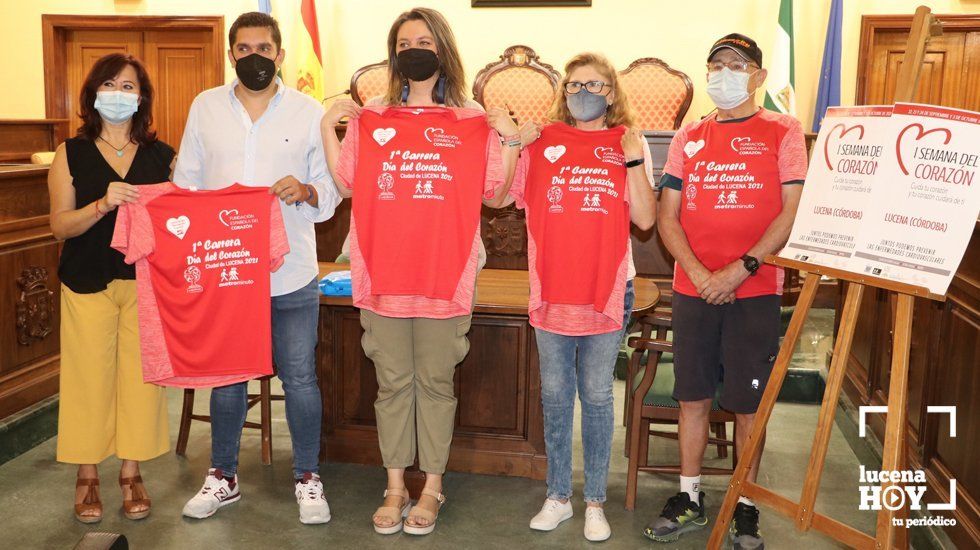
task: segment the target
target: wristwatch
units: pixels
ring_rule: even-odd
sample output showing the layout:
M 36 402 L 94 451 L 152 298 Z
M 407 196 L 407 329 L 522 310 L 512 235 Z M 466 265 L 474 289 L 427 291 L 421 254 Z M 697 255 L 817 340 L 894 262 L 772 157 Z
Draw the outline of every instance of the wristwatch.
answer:
M 755 276 L 760 266 L 760 262 L 757 258 L 750 256 L 746 254 L 741 257 L 744 267 L 750 274 L 751 276 Z
M 626 168 L 630 168 L 638 166 L 644 164 L 644 158 L 642 157 L 640 158 L 628 161 L 625 162 L 624 165 Z

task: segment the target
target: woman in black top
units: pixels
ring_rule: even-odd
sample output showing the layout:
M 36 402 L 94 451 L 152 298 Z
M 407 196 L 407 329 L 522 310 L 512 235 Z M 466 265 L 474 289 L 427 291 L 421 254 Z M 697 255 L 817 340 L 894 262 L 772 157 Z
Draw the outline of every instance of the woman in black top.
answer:
M 79 465 L 76 484 L 75 517 L 86 524 L 99 521 L 102 516 L 97 465 L 112 454 L 122 459 L 119 480 L 123 495 L 123 512 L 129 519 L 142 519 L 150 513 L 150 502 L 139 474 L 139 463 L 167 452 L 169 444 L 165 390 L 142 382 L 134 266 L 123 263 L 123 255 L 110 247 L 118 205 L 139 200 L 139 185 L 169 181 L 175 152 L 151 131 L 153 90 L 142 62 L 129 55 L 116 53 L 99 58 L 86 78 L 80 97 L 80 113 L 83 123 L 75 136 L 58 147 L 49 172 L 50 223 L 54 236 L 64 242 L 59 268 L 61 283 L 61 359 L 58 461 Z

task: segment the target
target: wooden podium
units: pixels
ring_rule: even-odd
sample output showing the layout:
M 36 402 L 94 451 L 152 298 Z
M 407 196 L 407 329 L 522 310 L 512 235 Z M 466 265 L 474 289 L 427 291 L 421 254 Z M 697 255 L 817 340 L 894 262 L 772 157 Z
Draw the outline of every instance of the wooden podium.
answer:
M 871 536 L 843 523 L 818 513 L 814 509 L 848 357 L 857 323 L 860 303 L 866 286 L 889 290 L 897 295 L 897 306 L 893 331 L 893 347 L 884 444 L 881 469 L 891 471 L 905 469 L 905 426 L 907 418 L 908 375 L 910 342 L 914 297 L 920 297 L 943 301 L 945 297 L 932 293 L 926 288 L 774 256 L 769 256 L 767 263 L 808 273 L 800 297 L 790 322 L 749 435 L 710 536 L 708 549 L 720 549 L 740 495 L 749 498 L 759 504 L 764 504 L 794 521 L 799 532 L 813 528 L 853 548 L 864 549 L 908 548 L 907 529 L 892 527 L 897 514 L 884 505 L 878 515 L 875 536 Z M 761 441 L 784 380 L 805 320 L 813 302 L 822 274 L 849 283 L 843 309 L 800 501 L 795 502 L 746 479 L 750 466 L 761 451 Z M 927 41 L 942 32 L 927 6 L 920 6 L 915 12 L 908 44 L 898 77 L 895 95 L 895 102 L 911 102 L 917 88 Z M 892 483 L 882 483 L 882 494 Z

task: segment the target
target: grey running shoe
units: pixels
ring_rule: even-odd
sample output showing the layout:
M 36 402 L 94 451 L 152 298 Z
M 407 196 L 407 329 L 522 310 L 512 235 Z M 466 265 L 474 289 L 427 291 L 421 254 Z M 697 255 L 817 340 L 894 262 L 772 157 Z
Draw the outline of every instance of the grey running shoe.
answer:
M 644 534 L 647 538 L 659 542 L 675 542 L 682 534 L 705 527 L 709 523 L 704 511 L 704 493 L 700 491 L 697 503 L 692 502 L 687 492 L 681 492 L 669 498 L 660 516 L 654 519 L 644 530 Z
M 736 507 L 730 527 L 729 533 L 732 541 L 734 550 L 764 550 L 764 542 L 758 528 L 759 515 L 759 511 L 755 506 L 751 506 L 744 503 L 738 503 Z

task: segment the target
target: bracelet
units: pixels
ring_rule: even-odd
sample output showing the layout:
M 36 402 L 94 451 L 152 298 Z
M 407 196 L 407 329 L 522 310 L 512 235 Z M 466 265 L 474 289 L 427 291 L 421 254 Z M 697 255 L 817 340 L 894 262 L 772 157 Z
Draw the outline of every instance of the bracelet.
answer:
M 644 158 L 640 158 L 636 159 L 625 162 L 624 165 L 626 168 L 630 168 L 638 166 L 644 164 Z
M 97 200 L 93 202 L 96 213 L 96 219 L 100 219 L 106 215 L 106 213 L 100 211 L 98 204 L 101 199 L 97 199 Z
M 315 195 L 315 191 L 312 185 L 308 183 L 304 184 L 303 184 L 306 189 L 308 193 L 308 197 L 302 202 L 308 203 Z
M 521 144 L 521 138 L 520 134 L 516 134 L 512 136 L 502 137 L 502 144 L 506 146 L 513 147 L 519 147 Z

